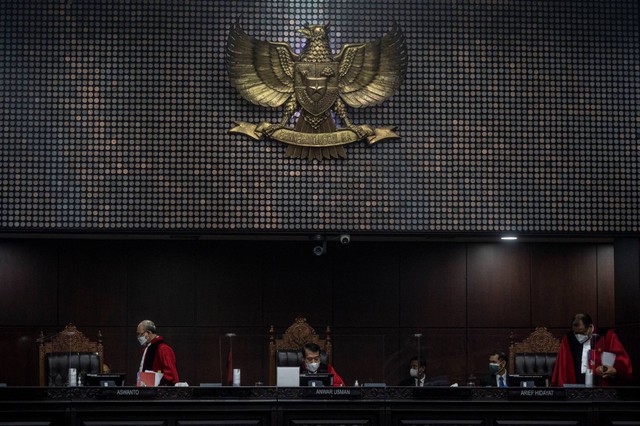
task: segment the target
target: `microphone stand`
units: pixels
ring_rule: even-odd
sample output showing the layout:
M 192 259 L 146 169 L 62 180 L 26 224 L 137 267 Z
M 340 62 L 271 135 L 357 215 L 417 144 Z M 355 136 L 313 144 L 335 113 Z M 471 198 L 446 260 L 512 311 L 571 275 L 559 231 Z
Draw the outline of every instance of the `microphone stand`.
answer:
M 80 360 L 80 355 L 78 351 L 78 365 L 76 369 L 76 374 L 75 383 L 71 383 L 70 371 L 72 367 L 71 366 L 72 339 L 72 335 L 76 332 L 67 332 L 68 347 L 68 354 L 67 361 L 68 365 L 67 376 L 67 386 L 77 386 L 77 380 L 79 372 Z
M 421 353 L 421 339 L 422 335 L 421 333 L 417 333 L 413 336 L 417 338 L 417 351 L 418 363 L 420 369 Z
M 229 352 L 231 355 L 231 362 L 233 358 L 232 345 L 232 338 L 236 336 L 236 334 L 234 333 L 227 333 L 225 336 L 229 338 Z M 233 384 L 233 366 L 232 364 L 227 366 L 227 367 L 229 371 L 229 367 L 231 367 L 231 371 L 232 377 L 231 383 L 227 383 L 228 386 L 234 385 Z M 228 382 L 228 376 L 227 378 L 227 382 Z
M 68 354 L 67 361 L 68 365 L 67 374 L 67 386 L 72 386 L 71 381 L 71 373 L 70 375 L 71 369 L 71 335 L 68 331 L 67 333 L 68 347 Z
M 417 378 L 418 382 L 417 382 L 419 386 L 420 382 L 420 378 L 421 358 L 421 339 L 422 335 L 421 333 L 417 333 L 413 336 L 417 338 L 417 348 L 418 368 L 418 374 Z M 426 376 L 426 371 L 424 373 Z

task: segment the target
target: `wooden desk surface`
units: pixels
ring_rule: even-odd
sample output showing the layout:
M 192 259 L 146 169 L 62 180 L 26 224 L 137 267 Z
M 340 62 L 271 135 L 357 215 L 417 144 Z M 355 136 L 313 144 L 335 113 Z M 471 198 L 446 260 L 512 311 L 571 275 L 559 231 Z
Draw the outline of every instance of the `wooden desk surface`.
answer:
M 335 388 L 219 387 L 169 387 L 147 388 L 123 387 L 100 388 L 96 387 L 55 388 L 0 387 L 0 426 L 18 423 L 22 426 L 35 425 L 60 425 L 109 426 L 130 424 L 137 425 L 286 425 L 496 425 L 640 425 L 640 388 L 515 388 L 439 387 L 417 388 L 392 387 L 380 388 L 353 387 Z

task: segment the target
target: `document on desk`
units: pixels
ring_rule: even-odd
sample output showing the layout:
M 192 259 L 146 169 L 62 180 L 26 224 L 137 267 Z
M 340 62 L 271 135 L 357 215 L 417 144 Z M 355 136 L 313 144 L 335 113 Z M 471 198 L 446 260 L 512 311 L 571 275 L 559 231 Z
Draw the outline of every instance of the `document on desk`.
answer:
M 601 361 L 602 365 L 611 367 L 613 366 L 615 362 L 616 356 L 614 353 L 603 351 L 601 357 Z
M 164 374 L 160 372 L 155 372 L 147 370 L 148 371 L 140 372 L 139 371 L 136 386 L 147 387 L 159 386 L 161 380 Z

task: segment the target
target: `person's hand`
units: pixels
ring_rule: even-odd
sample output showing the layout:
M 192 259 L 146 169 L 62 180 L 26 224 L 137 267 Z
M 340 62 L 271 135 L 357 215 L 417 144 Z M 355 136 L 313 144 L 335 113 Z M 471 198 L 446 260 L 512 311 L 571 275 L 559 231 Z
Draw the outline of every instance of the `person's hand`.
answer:
M 614 377 L 616 375 L 617 371 L 614 367 L 610 366 L 598 366 L 596 370 L 597 374 L 602 376 L 605 379 Z

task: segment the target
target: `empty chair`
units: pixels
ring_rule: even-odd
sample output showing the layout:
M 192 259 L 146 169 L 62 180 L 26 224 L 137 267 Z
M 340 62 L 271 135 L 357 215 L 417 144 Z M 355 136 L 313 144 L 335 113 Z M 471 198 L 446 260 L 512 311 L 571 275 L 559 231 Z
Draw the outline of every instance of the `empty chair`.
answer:
M 513 333 L 511 334 L 508 354 L 509 374 L 530 375 L 552 375 L 561 341 L 554 336 L 544 327 L 537 327 L 530 335 L 521 342 L 514 343 Z
M 39 359 L 39 386 L 63 386 L 68 385 L 68 374 L 69 368 L 76 368 L 78 378 L 87 373 L 101 373 L 103 369 L 104 351 L 101 339 L 101 333 L 98 331 L 98 338 L 96 342 L 90 340 L 72 324 L 68 324 L 62 331 L 49 338 L 45 338 L 43 333 L 40 334 Z

